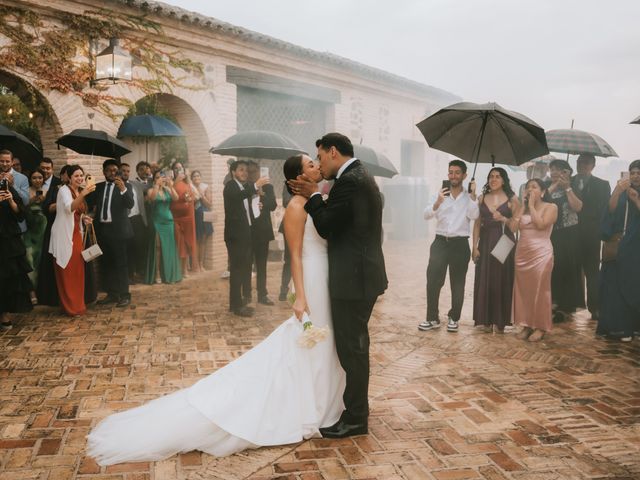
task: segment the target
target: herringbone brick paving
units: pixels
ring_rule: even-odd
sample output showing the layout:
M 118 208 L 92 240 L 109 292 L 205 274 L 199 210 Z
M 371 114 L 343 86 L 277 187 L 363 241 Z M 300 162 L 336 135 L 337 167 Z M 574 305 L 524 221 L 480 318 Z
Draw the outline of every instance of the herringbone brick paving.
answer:
M 289 314 L 286 304 L 269 307 L 258 306 L 255 319 L 232 318 L 227 312 L 227 283 L 213 273 L 197 275 L 175 286 L 132 286 L 134 306 L 125 311 L 97 306 L 81 319 L 71 319 L 40 307 L 30 314 L 19 318 L 14 328 L 0 335 L 0 480 L 37 479 L 163 480 L 168 479 L 406 479 L 454 480 L 459 479 L 640 479 L 640 341 L 624 345 L 594 338 L 594 323 L 579 312 L 573 321 L 558 326 L 540 345 L 519 341 L 511 331 L 503 335 L 486 334 L 474 329 L 470 320 L 473 267 L 470 271 L 465 308 L 459 333 L 453 334 L 444 331 L 418 332 L 416 325 L 423 318 L 427 243 L 388 242 L 385 247 L 391 286 L 376 307 L 371 323 L 372 359 L 370 435 L 335 441 L 317 438 L 297 445 L 259 449 L 220 459 L 194 452 L 160 462 L 127 464 L 101 468 L 85 455 L 86 434 L 100 419 L 114 411 L 129 408 L 191 384 L 237 357 L 262 339 Z M 270 291 L 277 292 L 280 266 L 270 262 Z M 444 286 L 441 311 L 446 311 L 449 294 Z

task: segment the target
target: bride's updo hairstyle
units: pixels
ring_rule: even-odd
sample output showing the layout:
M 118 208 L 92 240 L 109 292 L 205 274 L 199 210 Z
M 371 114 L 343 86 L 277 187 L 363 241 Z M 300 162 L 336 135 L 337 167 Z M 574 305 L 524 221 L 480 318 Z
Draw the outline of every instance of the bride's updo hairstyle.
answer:
M 297 178 L 303 171 L 302 164 L 303 154 L 298 154 L 288 158 L 285 162 L 283 168 L 283 172 L 286 180 L 292 180 Z M 286 186 L 287 190 L 291 195 L 295 195 L 287 183 Z

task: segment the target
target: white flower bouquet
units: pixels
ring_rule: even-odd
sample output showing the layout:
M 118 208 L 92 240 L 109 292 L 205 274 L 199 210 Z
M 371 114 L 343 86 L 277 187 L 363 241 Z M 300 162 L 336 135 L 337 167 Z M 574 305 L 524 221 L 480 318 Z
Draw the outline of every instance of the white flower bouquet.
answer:
M 311 349 L 318 343 L 326 339 L 329 333 L 329 329 L 326 327 L 318 327 L 314 326 L 307 313 L 305 312 L 302 319 L 303 333 L 297 338 L 297 344 L 301 347 Z M 296 297 L 294 292 L 290 292 L 287 299 L 292 306 L 295 301 Z

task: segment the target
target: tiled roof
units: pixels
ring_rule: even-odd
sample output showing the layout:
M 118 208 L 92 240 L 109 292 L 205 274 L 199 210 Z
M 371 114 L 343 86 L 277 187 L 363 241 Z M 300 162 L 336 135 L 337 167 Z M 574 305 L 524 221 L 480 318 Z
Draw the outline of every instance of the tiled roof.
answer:
M 328 52 L 321 52 L 303 47 L 204 15 L 161 2 L 142 0 L 110 0 L 111 2 L 121 4 L 163 17 L 172 18 L 197 27 L 212 30 L 250 42 L 257 43 L 274 49 L 283 51 L 322 63 L 327 63 L 335 66 L 352 70 L 356 74 L 374 80 L 387 83 L 413 92 L 438 98 L 450 102 L 460 101 L 459 97 L 447 91 L 420 83 Z

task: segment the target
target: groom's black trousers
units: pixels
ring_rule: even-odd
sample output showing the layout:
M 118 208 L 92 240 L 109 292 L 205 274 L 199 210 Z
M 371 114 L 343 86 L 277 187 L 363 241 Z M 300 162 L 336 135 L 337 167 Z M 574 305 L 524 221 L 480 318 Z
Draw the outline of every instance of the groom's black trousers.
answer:
M 349 423 L 359 423 L 366 422 L 369 413 L 368 402 L 369 360 L 369 345 L 368 322 L 377 297 L 360 301 L 331 299 L 331 309 L 337 354 L 342 367 L 346 373 L 346 386 L 343 397 L 346 410 L 340 419 Z

